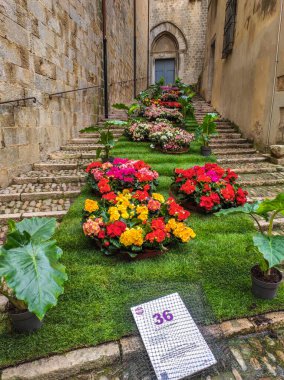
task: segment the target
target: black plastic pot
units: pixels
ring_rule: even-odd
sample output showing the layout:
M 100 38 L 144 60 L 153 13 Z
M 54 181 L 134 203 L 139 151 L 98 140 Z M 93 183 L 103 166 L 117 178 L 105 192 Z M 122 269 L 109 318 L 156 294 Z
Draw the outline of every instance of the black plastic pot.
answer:
M 102 157 L 102 162 L 104 163 L 108 162 L 112 163 L 113 162 L 115 158 L 113 157 L 109 157 L 108 159 L 104 157 Z
M 282 280 L 282 273 L 275 268 L 275 270 L 279 273 L 279 277 L 280 279 L 278 282 L 274 283 L 263 281 L 257 278 L 251 272 L 252 284 L 252 292 L 256 297 L 264 299 L 272 299 L 276 296 L 278 288 Z
M 26 312 L 18 313 L 9 313 L 10 318 L 14 331 L 19 332 L 32 332 L 37 330 L 41 328 L 43 322 L 38 319 L 36 315 L 28 311 L 24 311 Z
M 210 156 L 212 151 L 210 147 L 205 146 L 201 146 L 201 154 L 204 156 Z

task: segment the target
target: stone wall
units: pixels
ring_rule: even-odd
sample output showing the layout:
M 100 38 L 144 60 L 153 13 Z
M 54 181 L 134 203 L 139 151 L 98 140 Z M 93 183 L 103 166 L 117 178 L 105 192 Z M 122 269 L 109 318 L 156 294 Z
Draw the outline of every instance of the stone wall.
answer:
M 102 88 L 66 94 L 62 96 L 55 96 L 50 99 L 48 95 L 55 92 L 103 84 L 102 17 L 102 1 L 84 0 L 0 0 L 0 102 L 25 97 L 36 97 L 37 102 L 28 101 L 0 107 L 0 187 L 7 185 L 15 174 L 30 169 L 33 163 L 46 158 L 49 152 L 56 150 L 69 139 L 76 136 L 79 130 L 95 122 L 102 112 L 103 98 Z M 109 104 L 119 101 L 128 102 L 132 100 L 134 94 L 133 85 L 134 17 L 133 0 L 106 0 L 107 19 L 109 96 Z M 147 77 L 147 40 L 148 0 L 138 0 L 137 5 L 137 77 Z M 145 82 L 137 85 L 138 90 L 147 86 Z M 113 84 L 119 81 L 130 81 L 123 84 Z
M 50 101 L 47 94 L 80 87 L 101 84 L 102 71 L 101 66 L 102 57 L 101 40 L 101 19 L 100 2 L 72 0 L 56 2 L 52 0 L 1 0 L 0 7 L 0 96 L 1 101 L 25 97 L 35 96 L 38 101 L 34 104 L 30 101 L 16 105 L 0 106 L 0 186 L 6 185 L 15 174 L 29 169 L 33 163 L 45 157 L 48 152 L 58 149 L 66 140 L 77 134 L 78 130 L 90 124 L 98 113 L 99 102 L 96 98 L 97 90 L 67 94 L 61 97 L 53 97 Z
M 275 77 L 275 66 L 280 15 L 280 1 L 272 0 L 249 0 L 238 2 L 234 41 L 232 53 L 226 58 L 222 59 L 223 40 L 225 16 L 226 0 L 211 0 L 208 12 L 208 26 L 206 40 L 206 51 L 203 75 L 202 76 L 201 91 L 204 96 L 224 117 L 228 118 L 238 125 L 246 137 L 254 139 L 258 147 L 263 148 L 274 143 L 284 141 L 284 92 L 281 86 L 281 78 L 284 74 L 284 24 L 280 32 L 280 47 Z M 215 56 L 212 47 L 215 43 Z
M 107 20 L 108 58 L 108 80 L 110 85 L 109 90 L 109 102 L 110 106 L 116 102 L 122 102 L 129 103 L 134 97 L 134 0 L 115 1 L 111 0 L 107 0 L 108 8 Z M 137 80 L 136 85 L 137 93 L 147 87 L 147 55 L 148 33 L 148 0 L 136 0 L 136 49 L 137 53 L 136 70 L 136 76 Z M 123 82 L 117 84 L 114 82 Z M 139 78 L 145 78 L 142 80 Z
M 184 82 L 193 84 L 197 82 L 201 72 L 203 63 L 206 28 L 207 6 L 207 0 L 181 0 L 177 1 L 169 0 L 150 0 L 150 47 L 151 53 L 150 71 L 151 81 L 155 82 L 155 59 L 166 58 L 175 58 L 176 62 L 176 76 L 181 77 Z M 155 45 L 161 36 L 167 36 L 172 38 L 176 46 L 176 51 L 161 51 L 157 54 L 155 51 Z

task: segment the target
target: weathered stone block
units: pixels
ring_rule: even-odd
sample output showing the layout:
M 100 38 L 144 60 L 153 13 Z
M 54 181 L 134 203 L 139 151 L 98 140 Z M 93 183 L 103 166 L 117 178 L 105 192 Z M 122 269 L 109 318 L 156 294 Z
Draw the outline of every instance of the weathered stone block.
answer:
M 66 379 L 85 371 L 89 371 L 95 369 L 99 369 L 112 364 L 118 361 L 120 357 L 119 347 L 117 343 L 109 343 L 96 347 L 80 349 L 75 351 L 72 351 L 64 355 L 59 355 L 44 359 L 42 359 L 29 363 L 23 364 L 17 367 L 5 369 L 2 373 L 2 380 L 57 380 Z
M 280 158 L 284 157 L 284 145 L 271 145 L 270 147 L 271 153 L 273 157 Z
M 244 319 L 240 319 L 223 322 L 221 325 L 221 329 L 225 337 L 229 337 L 240 334 L 246 334 L 251 332 L 254 330 L 254 326 L 252 322 L 251 322 L 246 318 L 242 318 Z

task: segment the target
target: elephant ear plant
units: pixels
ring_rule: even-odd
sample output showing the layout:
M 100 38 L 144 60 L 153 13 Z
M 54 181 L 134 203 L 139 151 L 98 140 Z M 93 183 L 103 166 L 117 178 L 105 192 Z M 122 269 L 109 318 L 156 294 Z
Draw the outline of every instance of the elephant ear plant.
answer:
M 49 309 L 57 304 L 58 297 L 64 292 L 63 284 L 67 279 L 65 268 L 59 261 L 62 255 L 62 250 L 56 245 L 56 241 L 52 239 L 56 226 L 56 220 L 53 218 L 30 218 L 17 223 L 13 221 L 9 221 L 9 229 L 6 242 L 0 249 L 0 293 L 7 297 L 12 308 L 10 311 L 10 316 L 14 329 L 20 331 L 31 331 L 40 327 L 42 320 Z
M 284 214 L 284 193 L 280 193 L 273 200 L 265 200 L 261 202 L 257 202 L 232 209 L 223 210 L 215 214 L 217 216 L 222 216 L 235 213 L 244 213 L 250 215 L 257 224 L 259 232 L 253 236 L 253 245 L 252 247 L 254 251 L 261 254 L 262 258 L 259 264 L 253 267 L 251 271 L 253 284 L 252 290 L 255 295 L 261 298 L 272 299 L 276 294 L 277 289 L 282 279 L 282 274 L 275 266 L 279 265 L 284 259 L 284 236 L 273 234 L 273 227 L 276 216 L 280 214 Z M 260 222 L 260 218 L 262 218 L 268 222 L 268 230 L 265 232 Z
M 202 123 L 197 126 L 195 135 L 196 139 L 197 140 L 201 140 L 202 144 L 201 149 L 201 154 L 204 156 L 209 156 L 211 153 L 211 149 L 209 146 L 210 141 L 212 137 L 217 135 L 216 126 L 216 122 L 214 122 L 218 119 L 218 115 L 215 113 L 209 113 L 204 116 Z

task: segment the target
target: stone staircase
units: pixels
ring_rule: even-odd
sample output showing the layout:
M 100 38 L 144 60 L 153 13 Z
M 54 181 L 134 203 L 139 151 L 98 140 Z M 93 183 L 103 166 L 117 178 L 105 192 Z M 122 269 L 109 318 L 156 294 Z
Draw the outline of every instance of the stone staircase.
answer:
M 96 150 L 99 146 L 97 143 L 99 135 L 98 133 L 80 133 L 78 137 L 67 142 L 67 144 L 61 147 L 60 151 L 50 154 L 47 161 L 33 164 L 33 170 L 13 178 L 13 183 L 4 189 L 0 190 L 0 244 L 2 244 L 7 230 L 7 222 L 9 219 L 20 220 L 27 217 L 54 217 L 60 220 L 67 212 L 74 199 L 80 194 L 81 189 L 85 182 L 85 175 L 84 170 L 86 166 L 90 161 L 95 160 Z M 110 127 L 117 139 L 123 132 L 123 128 L 116 126 Z M 109 119 L 123 119 L 122 115 L 112 114 Z M 98 124 L 103 128 L 104 118 Z
M 280 192 L 284 190 L 284 167 L 270 163 L 267 155 L 262 154 L 255 149 L 252 143 L 245 138 L 243 138 L 241 133 L 229 122 L 220 118 L 217 122 L 217 127 L 218 135 L 212 139 L 210 145 L 214 154 L 218 157 L 216 162 L 224 167 L 230 168 L 239 175 L 239 181 L 249 193 L 250 200 L 261 200 L 265 198 L 275 197 Z M 195 116 L 198 123 L 202 122 L 204 116 L 208 113 L 216 112 L 213 108 L 200 97 L 196 97 L 193 101 L 195 110 Z M 279 217 L 275 222 L 275 226 L 278 233 L 284 234 L 284 218 Z M 265 221 L 262 225 L 264 229 L 268 227 Z

